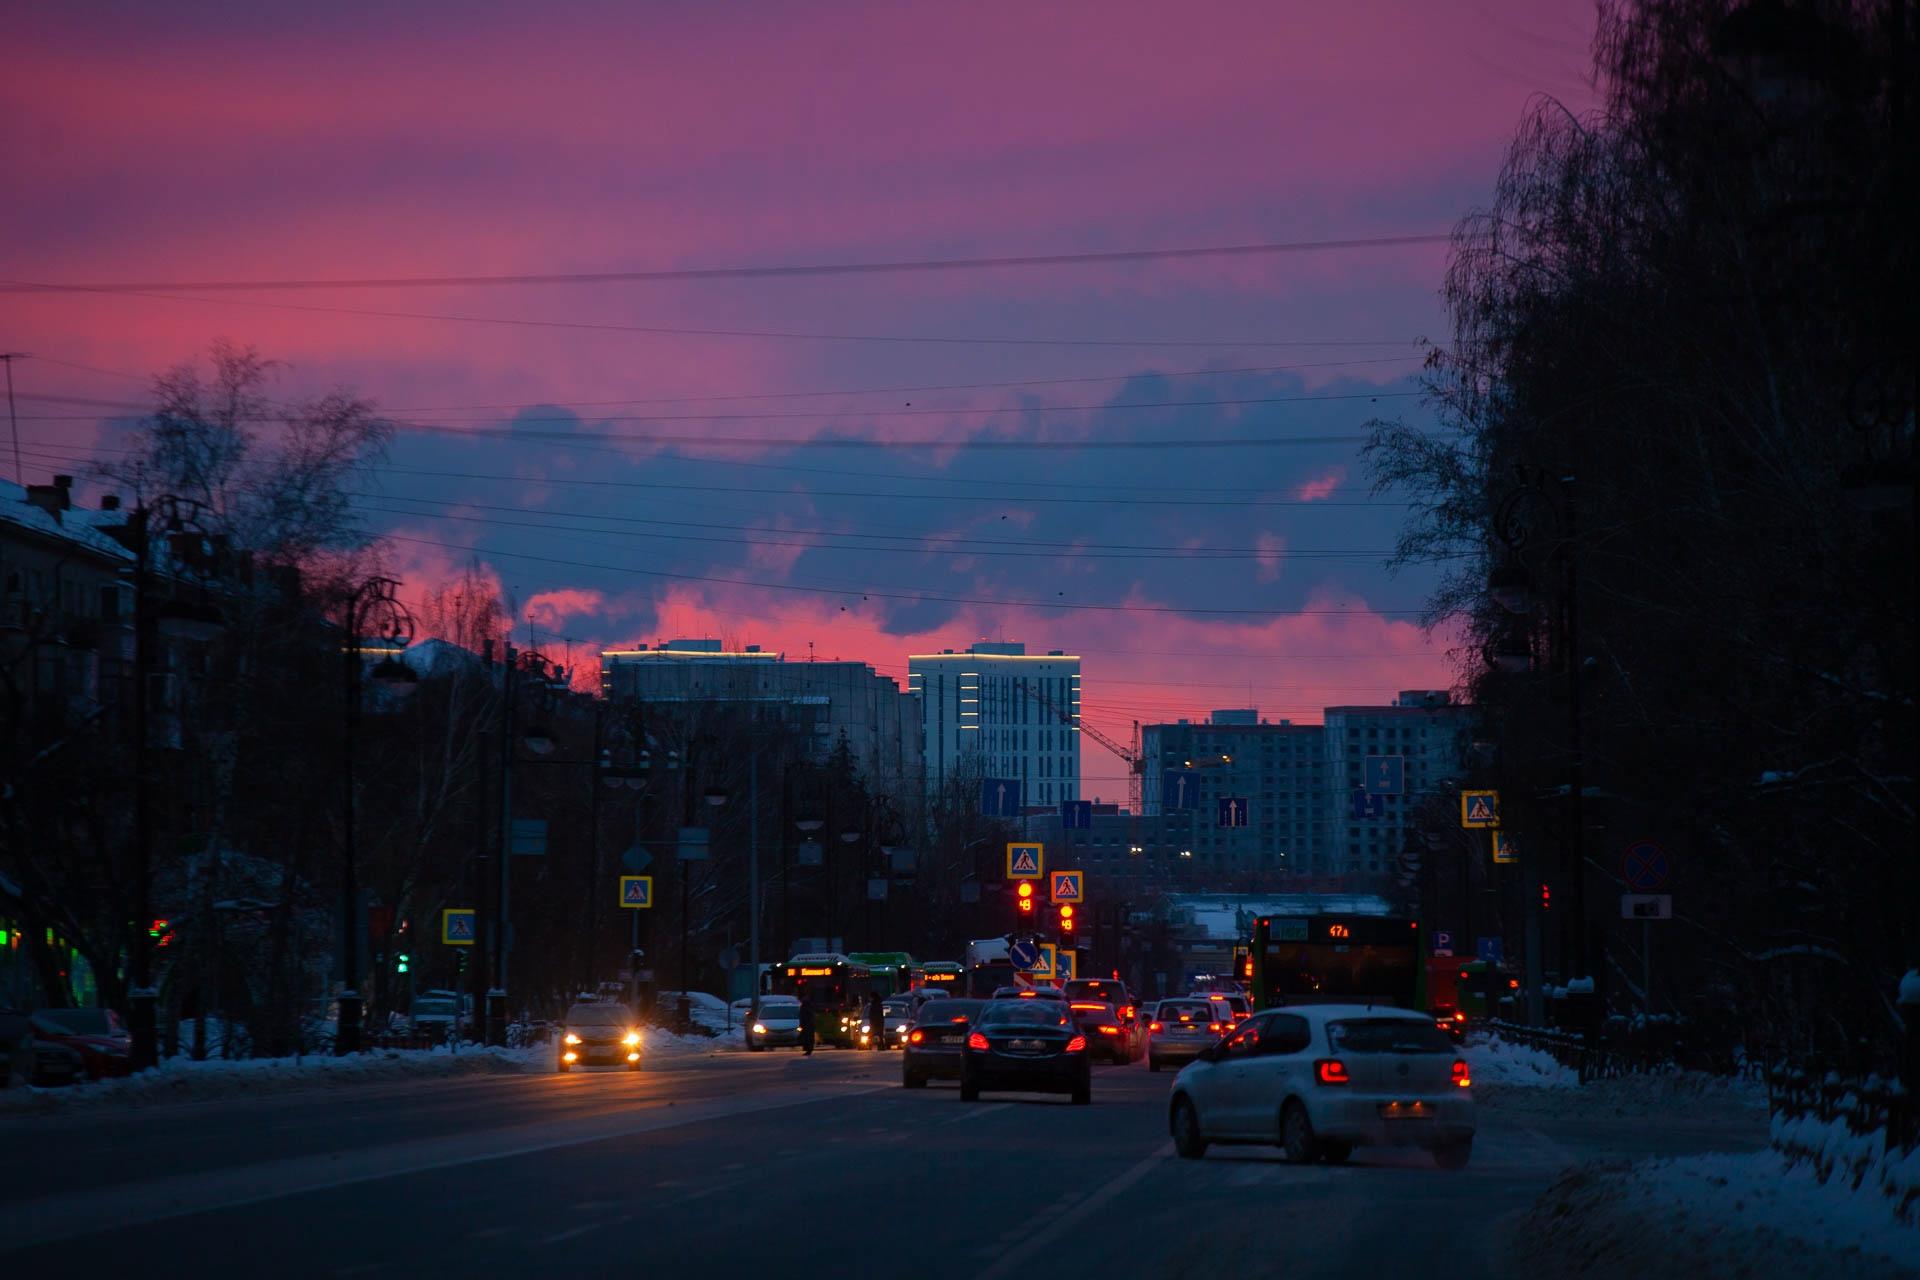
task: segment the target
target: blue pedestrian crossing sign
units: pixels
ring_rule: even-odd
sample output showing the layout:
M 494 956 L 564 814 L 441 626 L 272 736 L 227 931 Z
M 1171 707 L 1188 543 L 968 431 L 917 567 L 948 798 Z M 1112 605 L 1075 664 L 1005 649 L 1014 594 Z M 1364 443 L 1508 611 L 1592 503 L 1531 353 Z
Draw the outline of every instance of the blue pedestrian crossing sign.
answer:
M 981 780 L 980 812 L 985 817 L 1019 817 L 1022 806 L 1022 784 L 1019 779 L 997 778 L 988 777 Z
M 441 941 L 444 945 L 465 946 L 475 945 L 477 931 L 476 914 L 473 908 L 448 908 L 441 911 Z
M 1404 793 L 1405 759 L 1400 755 L 1370 755 L 1365 758 L 1364 775 L 1366 793 L 1374 795 L 1399 795 Z
M 1092 829 L 1092 802 L 1085 800 L 1067 800 L 1060 803 L 1062 826 L 1064 830 L 1081 829 Z
M 1243 828 L 1249 825 L 1250 806 L 1247 797 L 1220 797 L 1217 802 L 1217 817 L 1216 826 L 1220 828 Z
M 1492 861 L 1497 864 L 1513 864 L 1519 861 L 1518 852 L 1510 836 L 1500 829 L 1494 829 L 1491 834 L 1492 838 Z
M 1055 870 L 1049 877 L 1051 901 L 1055 903 L 1079 903 L 1084 901 L 1084 872 L 1079 870 Z
M 1051 979 L 1055 977 L 1055 967 L 1056 949 L 1055 944 L 1044 942 L 1037 945 L 1038 956 L 1025 971 L 1037 979 Z
M 1461 792 L 1461 824 L 1463 828 L 1495 828 L 1499 827 L 1498 792 L 1490 790 L 1466 790 Z
M 1044 877 L 1044 844 L 1036 842 L 1009 842 L 1006 847 L 1006 878 L 1037 880 Z
M 1009 943 L 1009 960 L 1016 970 L 1031 972 L 1040 961 L 1042 954 L 1040 945 L 1030 938 L 1018 938 Z
M 1053 957 L 1053 977 L 1056 982 L 1065 982 L 1077 979 L 1077 953 L 1070 948 L 1055 947 Z
M 653 903 L 652 899 L 653 877 L 646 875 L 622 875 L 619 879 L 619 899 L 621 908 L 651 909 Z
M 1162 812 L 1168 812 L 1197 809 L 1199 805 L 1199 773 L 1192 770 L 1167 770 L 1162 773 L 1160 804 Z

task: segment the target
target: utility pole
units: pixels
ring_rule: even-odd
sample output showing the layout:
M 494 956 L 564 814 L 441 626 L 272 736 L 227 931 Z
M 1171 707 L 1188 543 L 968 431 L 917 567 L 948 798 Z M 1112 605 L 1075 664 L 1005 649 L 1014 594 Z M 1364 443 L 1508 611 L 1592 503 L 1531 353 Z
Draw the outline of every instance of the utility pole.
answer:
M 129 514 L 128 531 L 135 553 L 134 598 L 134 683 L 133 700 L 135 819 L 137 906 L 129 990 L 129 1016 L 133 1070 L 140 1071 L 158 1066 L 156 1005 L 158 993 L 153 981 L 151 960 L 152 894 L 150 783 L 150 734 L 148 696 L 153 622 L 148 583 L 150 563 L 150 509 L 142 502 Z
M 15 359 L 29 358 L 30 353 L 20 352 L 0 352 L 0 363 L 4 363 L 6 370 L 7 396 L 15 469 L 15 479 L 18 484 L 26 485 L 17 428 L 12 371 L 12 363 Z
M 749 965 L 752 975 L 753 987 L 751 993 L 750 1016 L 758 1018 L 760 982 L 760 920 L 761 910 L 758 867 L 758 770 L 759 752 L 756 746 L 749 754 L 748 836 L 749 856 Z
M 503 695 L 500 744 L 500 806 L 497 848 L 498 868 L 496 928 L 493 935 L 492 984 L 487 993 L 487 1043 L 498 1045 L 506 1044 L 507 933 L 510 927 L 510 873 L 512 817 L 511 770 L 516 653 L 511 643 L 503 640 Z

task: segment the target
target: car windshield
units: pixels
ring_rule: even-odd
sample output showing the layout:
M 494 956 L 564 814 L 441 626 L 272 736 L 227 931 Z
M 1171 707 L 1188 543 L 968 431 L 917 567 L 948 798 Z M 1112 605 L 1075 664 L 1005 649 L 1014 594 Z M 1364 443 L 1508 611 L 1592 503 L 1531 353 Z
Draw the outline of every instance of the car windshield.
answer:
M 1328 1023 L 1329 1042 L 1335 1052 L 1370 1053 L 1454 1053 L 1455 1049 L 1451 1038 L 1426 1019 L 1377 1018 L 1339 1021 Z
M 776 1016 L 798 1017 L 800 1005 L 796 998 L 786 997 L 762 997 L 760 1004 L 761 1013 Z
M 917 1024 L 950 1024 L 954 1022 L 967 1022 L 974 1018 L 988 1002 L 976 999 L 950 999 L 930 1003 L 922 1008 L 915 1020 Z
M 1050 1001 L 1004 1001 L 998 1003 L 982 1014 L 978 1021 L 979 1027 L 1014 1025 L 1061 1027 L 1068 1025 L 1068 1019 L 1060 1004 Z
M 1118 1019 L 1112 1011 L 1103 1006 L 1096 1010 L 1074 1010 L 1073 1019 L 1078 1026 L 1118 1025 Z
M 122 1028 L 117 1015 L 110 1010 L 97 1008 L 42 1010 L 38 1016 L 44 1021 L 69 1034 L 90 1035 L 105 1035 L 119 1032 Z
M 912 1010 L 912 1003 L 908 1001 L 887 1001 L 883 1006 L 883 1011 L 888 1018 L 908 1016 Z
M 566 1021 L 569 1026 L 600 1026 L 619 1025 L 627 1022 L 629 1018 L 624 1008 L 614 1005 L 576 1005 L 569 1010 Z
M 1154 1019 L 1164 1023 L 1184 1021 L 1195 1022 L 1211 1021 L 1212 1008 L 1206 1003 L 1196 1002 L 1164 1002 L 1158 1007 Z

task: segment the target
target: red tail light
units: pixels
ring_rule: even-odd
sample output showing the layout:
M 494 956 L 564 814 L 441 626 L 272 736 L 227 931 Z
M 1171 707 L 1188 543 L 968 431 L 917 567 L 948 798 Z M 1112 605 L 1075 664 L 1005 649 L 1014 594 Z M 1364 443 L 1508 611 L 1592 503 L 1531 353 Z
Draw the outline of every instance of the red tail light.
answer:
M 1134 1017 L 1136 1012 L 1134 1006 L 1123 1006 L 1119 1012 L 1119 1016 L 1123 1019 L 1130 1019 Z
M 910 1043 L 919 1044 L 923 1042 L 925 1038 L 924 1030 L 915 1029 L 909 1033 L 908 1039 Z
M 988 1051 L 990 1047 L 987 1039 L 982 1032 L 975 1031 L 968 1036 L 967 1043 L 967 1048 L 977 1051 Z
M 1099 1025 L 1096 1030 L 1101 1034 L 1118 1036 L 1122 1031 L 1118 1026 L 1110 1025 Z
M 1237 1011 L 1233 1013 L 1233 1020 L 1237 1022 L 1246 1020 L 1250 1017 L 1250 1013 Z
M 1457 1011 L 1453 1014 L 1453 1021 L 1463 1024 L 1466 1020 L 1465 1012 Z
M 1320 1059 L 1315 1062 L 1316 1080 L 1323 1085 L 1345 1085 L 1350 1083 L 1350 1077 L 1344 1063 L 1337 1059 Z
M 1230 1029 L 1231 1023 L 1215 1022 L 1209 1023 L 1209 1031 L 1215 1034 L 1223 1034 Z
M 1085 1035 L 1075 1035 L 1068 1043 L 1065 1051 L 1069 1053 L 1084 1052 L 1087 1047 L 1087 1041 Z
M 1471 1086 L 1471 1078 L 1468 1064 L 1462 1060 L 1455 1060 L 1452 1065 L 1452 1080 L 1457 1087 L 1466 1088 Z
M 1149 1028 L 1150 1032 L 1159 1032 L 1163 1030 L 1163 1024 L 1157 1021 L 1149 1023 Z

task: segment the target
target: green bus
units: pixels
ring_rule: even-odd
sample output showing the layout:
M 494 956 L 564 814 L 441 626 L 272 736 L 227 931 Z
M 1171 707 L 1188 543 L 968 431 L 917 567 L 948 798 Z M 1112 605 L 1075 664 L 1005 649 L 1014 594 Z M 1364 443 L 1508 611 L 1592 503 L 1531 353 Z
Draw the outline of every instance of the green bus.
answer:
M 962 994 L 965 970 L 959 962 L 945 961 L 930 961 L 922 964 L 915 971 L 913 986 L 940 989 L 955 995 Z
M 912 977 L 916 964 L 911 954 L 902 951 L 886 952 L 873 951 L 848 953 L 847 958 L 852 963 L 865 966 L 870 971 L 869 990 L 877 990 L 883 998 L 910 990 L 913 984 Z
M 1307 1003 L 1378 1003 L 1425 1011 L 1428 972 L 1422 949 L 1423 934 L 1417 921 L 1406 917 L 1352 915 L 1266 916 L 1256 920 L 1247 958 L 1251 966 L 1250 999 L 1255 1010 Z
M 770 992 L 798 997 L 809 1004 L 813 1012 L 816 1042 L 851 1048 L 859 1046 L 868 993 L 874 989 L 873 971 L 842 953 L 803 953 L 774 968 L 770 975 Z

